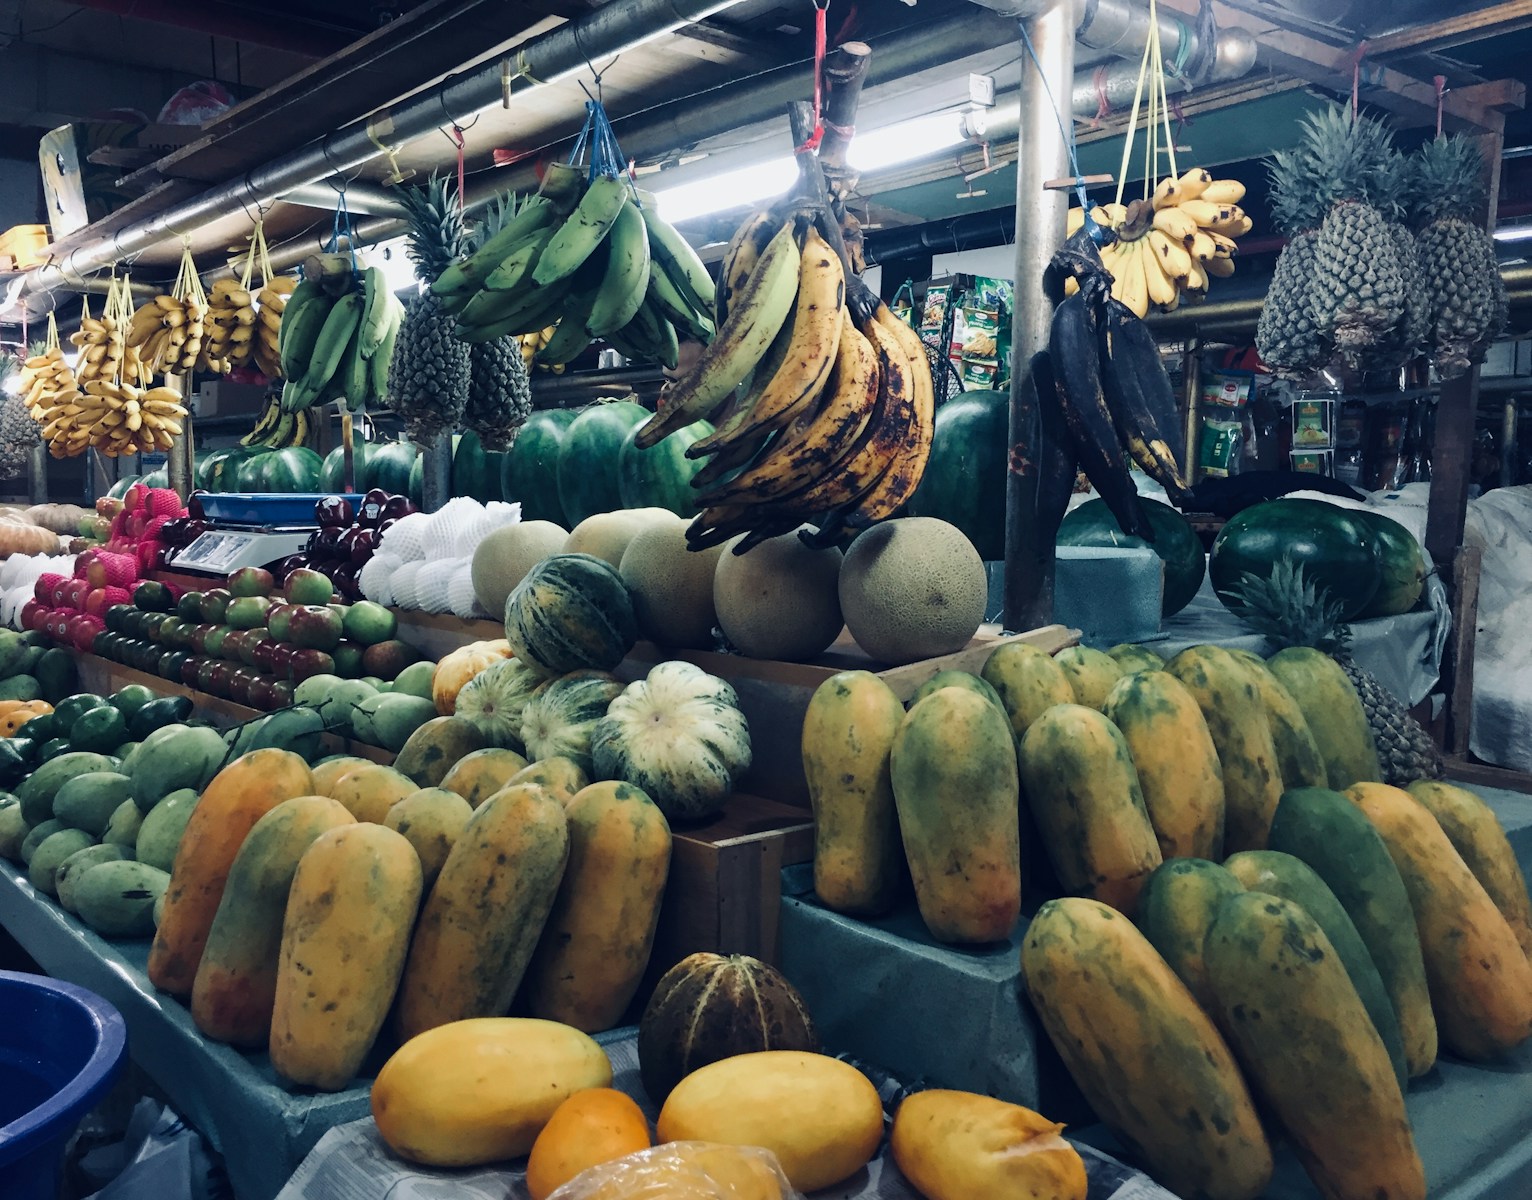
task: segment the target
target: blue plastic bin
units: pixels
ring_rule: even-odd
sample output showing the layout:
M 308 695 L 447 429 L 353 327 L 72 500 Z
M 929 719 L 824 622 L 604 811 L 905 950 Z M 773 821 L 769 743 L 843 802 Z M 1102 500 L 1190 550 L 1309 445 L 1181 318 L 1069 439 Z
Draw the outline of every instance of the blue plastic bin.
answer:
M 358 508 L 363 497 L 357 493 L 213 493 L 200 496 L 203 513 L 211 520 L 251 525 L 316 525 L 314 510 L 317 501 L 331 495 L 338 494 Z
M 127 1033 L 124 1019 L 110 1003 L 84 988 L 48 977 L 0 971 L 0 1196 L 7 1200 L 53 1200 L 57 1196 L 65 1146 L 82 1118 L 110 1088 L 126 1059 Z

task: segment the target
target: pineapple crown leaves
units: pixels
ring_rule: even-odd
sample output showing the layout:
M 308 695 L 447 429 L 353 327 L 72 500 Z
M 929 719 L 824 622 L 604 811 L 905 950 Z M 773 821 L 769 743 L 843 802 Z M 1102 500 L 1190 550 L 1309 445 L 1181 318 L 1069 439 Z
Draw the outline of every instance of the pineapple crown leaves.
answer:
M 1488 198 L 1482 154 L 1475 142 L 1459 135 L 1436 138 L 1423 144 L 1415 157 L 1415 172 L 1417 184 L 1412 197 L 1411 213 L 1415 224 L 1422 227 L 1437 220 L 1456 219 L 1477 223 Z
M 465 248 L 469 252 L 476 250 L 500 232 L 507 222 L 516 216 L 522 206 L 514 192 L 508 192 L 496 198 L 480 215 L 475 225 L 474 231 Z
M 461 208 L 454 184 L 445 176 L 434 173 L 427 183 L 419 187 L 399 187 L 398 198 L 406 209 L 408 253 L 418 279 L 425 284 L 433 283 L 451 263 L 465 254 L 467 240 Z
M 1393 152 L 1391 132 L 1380 122 L 1360 114 L 1354 115 L 1347 106 L 1332 106 L 1310 114 L 1301 122 L 1302 133 L 1288 181 L 1296 194 L 1307 193 L 1323 212 L 1341 201 L 1359 201 L 1375 205 L 1385 201 L 1389 178 L 1388 163 Z
M 1273 565 L 1270 576 L 1265 578 L 1246 571 L 1233 589 L 1233 612 L 1254 629 L 1282 647 L 1298 646 L 1311 647 L 1332 654 L 1343 651 L 1351 636 L 1351 628 L 1342 621 L 1344 605 L 1306 576 L 1302 565 L 1295 563 L 1289 555 Z

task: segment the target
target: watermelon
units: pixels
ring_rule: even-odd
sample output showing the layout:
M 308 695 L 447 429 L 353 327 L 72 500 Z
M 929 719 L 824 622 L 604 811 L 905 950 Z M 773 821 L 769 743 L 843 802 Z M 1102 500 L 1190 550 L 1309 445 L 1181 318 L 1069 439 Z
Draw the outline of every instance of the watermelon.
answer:
M 623 507 L 618 485 L 618 461 L 623 442 L 633 427 L 645 421 L 650 415 L 646 409 L 631 400 L 593 404 L 579 413 L 569 427 L 559 452 L 557 483 L 559 501 L 569 529 L 593 514 L 617 510 Z
M 694 442 L 713 432 L 713 427 L 708 421 L 698 421 L 671 434 L 649 449 L 640 449 L 635 442 L 640 426 L 633 425 L 622 442 L 618 457 L 618 490 L 622 508 L 664 508 L 684 517 L 695 516 L 699 510 L 696 491 L 691 487 L 691 480 L 706 460 L 686 458 L 686 451 Z
M 169 488 L 168 467 L 161 467 L 146 474 L 138 481 L 146 487 L 153 488 Z
M 425 509 L 424 496 L 424 476 L 425 454 L 419 453 L 415 458 L 411 465 L 408 477 L 406 494 L 413 504 L 419 509 Z
M 507 455 L 506 451 L 486 451 L 484 453 L 485 461 L 483 472 L 484 503 L 503 501 L 502 479 L 503 475 L 503 465 Z
M 572 411 L 561 409 L 534 412 L 520 429 L 514 442 L 503 460 L 501 478 L 502 495 L 505 500 L 521 503 L 523 520 L 551 521 L 567 528 L 574 523 L 566 519 L 558 494 L 557 474 L 560 452 L 566 433 L 577 415 Z
M 410 483 L 410 471 L 419 453 L 415 445 L 407 440 L 374 444 L 368 455 L 367 488 L 380 488 L 392 495 L 408 495 Z
M 477 432 L 466 431 L 457 439 L 453 454 L 451 491 L 454 496 L 467 496 L 486 504 L 499 498 L 498 462 L 493 472 L 487 455 Z
M 1366 510 L 1351 510 L 1353 515 L 1364 523 L 1372 534 L 1381 572 L 1380 588 L 1361 615 L 1365 618 L 1383 617 L 1403 614 L 1415 607 L 1423 591 L 1428 568 L 1422 548 L 1408 528 L 1383 513 Z
M 1182 610 L 1200 590 L 1205 573 L 1206 555 L 1198 537 L 1185 517 L 1168 505 L 1145 498 L 1144 507 L 1156 538 L 1151 547 L 1164 563 L 1164 587 L 1162 599 L 1162 616 L 1168 617 Z M 1058 545 L 1078 547 L 1143 547 L 1151 545 L 1142 539 L 1123 534 L 1104 502 L 1098 498 L 1088 501 L 1069 513 L 1061 524 L 1057 537 Z
M 343 446 L 336 446 L 324 459 L 320 475 L 319 492 L 338 493 L 344 490 Z M 367 454 L 369 443 L 356 438 L 353 442 L 354 478 L 354 492 L 363 493 L 367 490 Z
M 230 492 L 240 490 L 239 478 L 242 465 L 251 458 L 266 451 L 259 447 L 236 446 L 212 453 L 209 457 L 208 481 L 205 486 L 209 492 Z
M 1287 557 L 1303 568 L 1305 577 L 1342 606 L 1341 620 L 1351 620 L 1363 614 L 1378 593 L 1383 574 L 1372 529 L 1355 512 L 1321 501 L 1285 498 L 1258 504 L 1241 511 L 1227 522 L 1214 543 L 1208 565 L 1209 576 L 1220 599 L 1230 608 L 1238 608 L 1233 591 L 1246 573 L 1267 579 L 1278 562 Z
M 1007 448 L 1009 441 L 1009 405 L 1006 393 L 978 391 L 949 400 L 937 411 L 932 446 L 924 474 L 907 507 L 907 515 L 936 517 L 959 527 L 986 561 L 1003 560 Z
M 121 499 L 125 496 L 127 491 L 134 483 L 139 481 L 140 477 L 136 475 L 124 475 L 109 488 L 107 496 L 113 499 Z

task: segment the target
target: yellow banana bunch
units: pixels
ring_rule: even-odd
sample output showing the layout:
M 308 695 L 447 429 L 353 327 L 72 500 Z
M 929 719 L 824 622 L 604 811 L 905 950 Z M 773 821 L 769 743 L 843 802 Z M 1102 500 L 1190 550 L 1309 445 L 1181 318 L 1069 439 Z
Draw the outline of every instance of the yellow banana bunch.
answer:
M 78 330 L 69 336 L 70 341 L 79 351 L 74 370 L 75 382 L 81 386 L 93 379 L 116 379 L 120 377 L 127 350 L 125 334 L 110 315 L 104 315 L 100 318 L 84 317 Z
M 161 294 L 139 307 L 135 312 L 127 333 L 127 344 L 138 348 L 141 359 L 152 374 L 190 371 L 196 367 L 201 356 L 207 329 L 208 305 L 204 301 Z
M 279 379 L 283 377 L 279 344 L 279 333 L 288 298 L 299 283 L 296 276 L 275 276 L 269 278 L 256 296 L 257 316 L 251 352 L 258 369 L 270 379 Z
M 198 370 L 226 374 L 249 363 L 253 356 L 258 318 L 252 293 L 237 280 L 226 278 L 216 281 L 208 294 L 205 334 L 196 365 Z
M 24 400 L 32 418 L 42 425 L 47 426 L 72 405 L 77 405 L 81 399 L 81 393 L 73 371 L 60 347 L 54 346 L 42 353 L 29 357 L 24 362 L 21 377 Z
M 517 337 L 523 362 L 528 371 L 535 369 L 561 374 L 565 371 L 565 363 L 550 364 L 537 360 L 538 353 L 550 343 L 559 326 L 559 321 L 546 327 Z
M 711 416 L 716 430 L 688 448 L 688 457 L 708 459 L 694 479 L 704 510 L 687 532 L 691 548 L 703 549 L 743 533 L 737 552 L 814 520 L 825 540 L 891 515 L 906 501 L 923 473 L 933 431 L 934 391 L 924 345 L 856 276 L 847 277 L 841 261 L 811 222 L 758 213 L 743 226 L 725 259 L 717 300 L 718 333 L 690 371 L 666 386 L 656 415 L 638 437 L 642 446 L 693 420 Z
M 1113 295 L 1142 318 L 1152 306 L 1166 312 L 1177 307 L 1181 300 L 1205 298 L 1209 275 L 1228 277 L 1234 273 L 1233 259 L 1237 251 L 1236 238 L 1250 231 L 1253 222 L 1238 205 L 1245 193 L 1244 184 L 1232 179 L 1217 180 L 1205 168 L 1194 168 L 1179 176 L 1168 176 L 1157 184 L 1150 198 L 1127 205 L 1111 204 L 1091 207 L 1090 217 L 1115 231 L 1118 241 L 1102 250 L 1102 260 L 1114 278 Z M 1082 227 L 1086 214 L 1079 208 L 1069 210 L 1068 233 L 1072 234 Z M 1066 292 L 1074 291 L 1074 280 L 1066 282 Z
M 42 436 L 54 458 L 72 457 L 92 446 L 109 456 L 169 449 L 175 437 L 180 434 L 186 411 L 176 390 L 166 387 L 147 389 L 105 378 L 92 378 L 77 388 L 61 358 L 51 359 L 54 352 L 28 360 L 28 368 L 59 388 L 39 393 L 31 411 L 42 427 Z

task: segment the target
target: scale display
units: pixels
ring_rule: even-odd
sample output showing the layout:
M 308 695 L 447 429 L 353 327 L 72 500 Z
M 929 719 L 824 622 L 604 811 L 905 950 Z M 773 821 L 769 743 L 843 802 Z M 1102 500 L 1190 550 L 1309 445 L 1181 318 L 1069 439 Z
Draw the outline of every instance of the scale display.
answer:
M 260 566 L 300 551 L 307 542 L 310 531 L 279 531 L 224 529 L 209 529 L 169 560 L 172 567 L 205 573 L 224 575 L 245 566 Z

